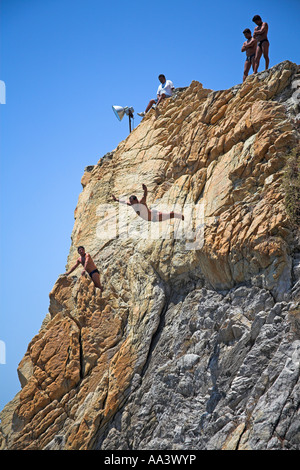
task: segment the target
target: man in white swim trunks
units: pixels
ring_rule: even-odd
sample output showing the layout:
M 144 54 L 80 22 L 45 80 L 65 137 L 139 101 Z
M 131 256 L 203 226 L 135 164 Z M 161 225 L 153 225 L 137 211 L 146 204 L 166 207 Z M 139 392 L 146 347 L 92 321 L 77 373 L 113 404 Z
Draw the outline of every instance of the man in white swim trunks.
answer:
M 145 112 L 137 113 L 139 116 L 144 117 L 147 112 L 152 108 L 156 108 L 163 99 L 171 97 L 175 89 L 173 84 L 171 80 L 166 80 L 166 77 L 162 74 L 160 74 L 158 78 L 160 82 L 160 84 L 157 91 L 157 98 L 155 99 L 150 100 L 146 109 Z
M 147 205 L 146 200 L 148 191 L 146 185 L 143 183 L 142 187 L 144 191 L 144 194 L 140 201 L 138 199 L 135 195 L 130 196 L 129 202 L 124 201 L 120 200 L 113 195 L 112 196 L 113 200 L 118 202 L 124 204 L 131 206 L 140 217 L 147 221 L 156 222 L 160 222 L 171 219 L 176 218 L 181 219 L 179 220 L 184 220 L 184 216 L 182 214 L 176 213 L 173 211 L 168 213 L 164 213 L 154 210 L 150 210 Z

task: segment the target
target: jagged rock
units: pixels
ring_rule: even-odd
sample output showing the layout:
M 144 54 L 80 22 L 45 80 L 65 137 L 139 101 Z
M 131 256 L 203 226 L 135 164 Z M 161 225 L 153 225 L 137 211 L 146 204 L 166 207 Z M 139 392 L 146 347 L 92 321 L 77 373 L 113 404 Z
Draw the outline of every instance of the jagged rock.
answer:
M 265 72 L 249 76 L 244 83 L 223 91 L 206 90 L 196 80 L 147 115 L 136 129 L 112 152 L 93 166 L 86 167 L 82 180 L 83 189 L 77 204 L 68 267 L 74 263 L 78 245 L 84 245 L 98 266 L 105 289 L 102 297 L 88 278 L 60 275 L 51 292 L 49 311 L 38 334 L 33 338 L 18 369 L 22 390 L 1 413 L 0 441 L 2 449 L 299 449 L 299 372 L 300 366 L 299 245 L 285 209 L 282 179 L 286 156 L 299 140 L 299 66 L 286 61 Z M 149 207 L 184 212 L 184 222 L 175 219 L 158 224 L 142 221 L 131 209 L 112 202 L 111 193 L 127 199 L 130 194 L 141 194 L 142 182 L 148 186 Z

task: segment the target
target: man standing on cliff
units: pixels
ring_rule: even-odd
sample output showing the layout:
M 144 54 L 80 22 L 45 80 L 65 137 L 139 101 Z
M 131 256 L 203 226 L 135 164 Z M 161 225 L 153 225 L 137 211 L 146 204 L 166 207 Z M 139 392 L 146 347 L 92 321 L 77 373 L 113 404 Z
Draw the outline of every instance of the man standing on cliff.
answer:
M 158 78 L 160 82 L 160 84 L 157 91 L 157 98 L 155 99 L 150 100 L 146 109 L 145 112 L 137 113 L 139 116 L 144 117 L 147 112 L 153 107 L 157 107 L 162 100 L 166 98 L 171 97 L 175 88 L 171 80 L 166 80 L 166 77 L 162 74 L 160 74 Z
M 243 32 L 244 35 L 247 40 L 243 44 L 241 51 L 246 53 L 246 60 L 244 65 L 244 69 L 243 82 L 245 81 L 248 75 L 250 69 L 252 64 L 253 69 L 254 71 L 257 41 L 252 36 L 250 29 L 246 28 Z
M 257 73 L 261 56 L 263 55 L 265 59 L 265 70 L 267 70 L 269 66 L 269 41 L 267 37 L 268 31 L 268 24 L 262 21 L 261 17 L 259 15 L 255 15 L 252 20 L 257 26 L 254 28 L 253 38 L 257 40 L 257 44 L 255 60 L 254 73 Z
M 85 270 L 89 274 L 96 288 L 98 288 L 102 291 L 103 291 L 103 287 L 101 286 L 100 279 L 100 274 L 93 260 L 90 255 L 90 254 L 85 252 L 85 248 L 83 246 L 79 246 L 81 247 L 78 247 L 78 252 L 80 256 L 77 260 L 76 264 L 65 274 L 68 275 L 74 271 L 81 263 L 84 268 L 83 272 L 82 270 L 82 275 L 85 274 Z

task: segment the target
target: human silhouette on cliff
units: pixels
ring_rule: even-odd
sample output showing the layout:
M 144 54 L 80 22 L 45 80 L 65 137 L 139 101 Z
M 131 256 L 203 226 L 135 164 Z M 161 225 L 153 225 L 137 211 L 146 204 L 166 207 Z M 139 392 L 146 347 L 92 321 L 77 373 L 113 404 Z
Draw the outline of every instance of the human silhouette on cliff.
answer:
M 171 219 L 176 218 L 184 221 L 184 215 L 180 214 L 173 211 L 166 213 L 160 212 L 156 210 L 150 210 L 147 205 L 146 200 L 148 191 L 146 185 L 143 183 L 142 187 L 144 191 L 144 196 L 139 200 L 135 195 L 129 196 L 129 202 L 124 201 L 120 200 L 113 195 L 112 196 L 113 200 L 123 204 L 127 204 L 127 205 L 132 207 L 137 214 L 142 218 L 147 221 L 156 222 L 160 222 Z
M 253 34 L 253 38 L 257 40 L 257 44 L 255 60 L 254 73 L 257 73 L 261 57 L 263 53 L 265 60 L 265 70 L 267 70 L 269 66 L 269 41 L 267 37 L 268 31 L 268 24 L 262 21 L 261 17 L 259 15 L 255 15 L 252 20 L 257 26 L 255 28 Z
M 251 30 L 247 28 L 243 32 L 244 35 L 247 40 L 244 42 L 242 47 L 241 52 L 246 52 L 246 58 L 245 62 L 244 67 L 243 81 L 245 81 L 252 65 L 253 71 L 255 66 L 255 61 L 256 51 L 257 41 L 252 36 Z
M 76 264 L 65 274 L 68 275 L 71 273 L 81 264 L 83 265 L 84 269 L 82 272 L 82 275 L 85 274 L 85 270 L 89 274 L 96 288 L 99 288 L 103 292 L 103 288 L 100 281 L 100 274 L 90 254 L 85 252 L 85 248 L 83 246 L 79 246 L 81 247 L 78 247 L 78 252 L 80 256 L 77 260 Z

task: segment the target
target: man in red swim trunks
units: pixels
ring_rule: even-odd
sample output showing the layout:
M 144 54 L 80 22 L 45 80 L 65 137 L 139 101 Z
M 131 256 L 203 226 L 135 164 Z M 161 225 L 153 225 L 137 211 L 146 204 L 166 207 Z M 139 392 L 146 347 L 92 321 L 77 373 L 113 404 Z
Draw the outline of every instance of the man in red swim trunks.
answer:
M 101 286 L 100 279 L 100 275 L 98 270 L 93 260 L 90 255 L 90 254 L 85 252 L 85 248 L 83 246 L 79 246 L 81 247 L 78 247 L 78 252 L 80 256 L 77 260 L 76 264 L 65 274 L 68 275 L 74 271 L 81 263 L 84 268 L 83 272 L 82 270 L 82 276 L 87 271 L 91 278 L 96 288 L 98 288 L 102 291 L 103 291 L 103 287 Z
M 268 31 L 268 24 L 262 21 L 261 17 L 259 15 L 255 15 L 252 20 L 257 26 L 254 28 L 253 38 L 257 40 L 257 44 L 255 60 L 254 73 L 257 73 L 261 56 L 263 55 L 265 59 L 265 70 L 267 70 L 269 66 L 269 41 L 267 37 Z
M 243 44 L 241 51 L 246 53 L 246 60 L 244 66 L 243 82 L 245 81 L 248 75 L 250 69 L 252 64 L 253 69 L 254 71 L 257 41 L 252 36 L 250 29 L 246 28 L 243 32 L 244 35 L 247 40 Z
M 160 212 L 155 210 L 149 210 L 146 201 L 148 191 L 146 185 L 143 183 L 142 187 L 144 191 L 144 194 L 140 201 L 138 199 L 135 195 L 130 196 L 129 202 L 124 201 L 120 200 L 113 195 L 112 196 L 113 200 L 118 202 L 124 204 L 131 206 L 140 217 L 147 221 L 160 222 L 174 218 L 178 218 L 179 219 L 184 220 L 184 216 L 181 214 L 173 212 L 165 213 Z

